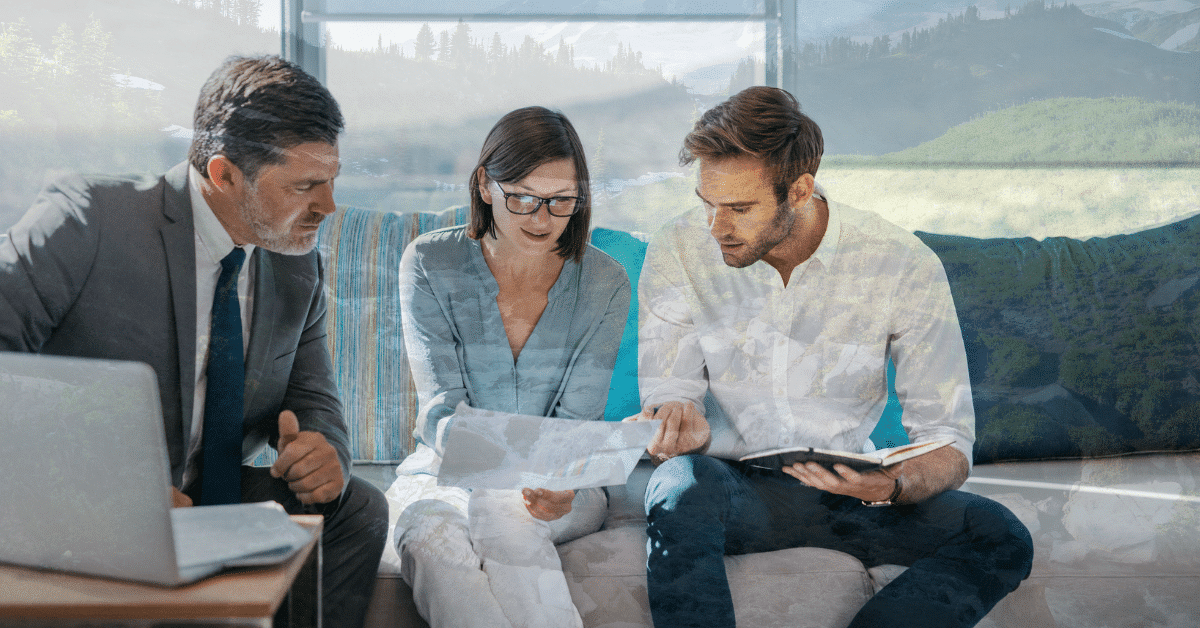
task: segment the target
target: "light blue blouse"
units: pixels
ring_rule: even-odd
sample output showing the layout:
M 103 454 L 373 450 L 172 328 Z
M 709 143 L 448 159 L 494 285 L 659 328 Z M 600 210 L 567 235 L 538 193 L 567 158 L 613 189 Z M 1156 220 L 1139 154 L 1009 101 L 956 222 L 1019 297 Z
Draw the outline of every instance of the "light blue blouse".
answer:
M 625 325 L 630 299 L 630 283 L 624 268 L 607 254 L 589 245 L 580 264 L 568 259 L 548 295 L 548 304 L 516 361 L 513 357 L 497 304 L 498 286 L 483 257 L 480 243 L 467 236 L 463 226 L 429 232 L 409 243 L 400 263 L 400 293 L 405 344 L 419 403 L 414 438 L 433 448 L 439 421 L 452 414 L 459 401 L 478 408 L 522 414 L 598 421 L 603 417 L 612 371 Z

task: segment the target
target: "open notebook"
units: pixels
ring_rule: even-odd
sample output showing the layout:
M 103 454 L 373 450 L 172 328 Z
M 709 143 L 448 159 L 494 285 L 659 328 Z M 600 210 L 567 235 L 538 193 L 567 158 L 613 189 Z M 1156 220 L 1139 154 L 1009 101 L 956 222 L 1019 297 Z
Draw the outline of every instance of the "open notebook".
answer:
M 274 503 L 172 509 L 168 460 L 156 376 L 146 364 L 0 352 L 0 562 L 166 585 L 186 584 L 228 567 L 270 564 L 288 559 L 312 537 Z

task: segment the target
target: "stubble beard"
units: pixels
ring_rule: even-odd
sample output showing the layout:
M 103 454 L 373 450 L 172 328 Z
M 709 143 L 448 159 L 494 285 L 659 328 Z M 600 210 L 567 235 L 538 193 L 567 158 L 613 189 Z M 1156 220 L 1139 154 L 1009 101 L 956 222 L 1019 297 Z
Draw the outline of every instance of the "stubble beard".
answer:
M 795 216 L 785 201 L 777 206 L 777 211 L 770 224 L 770 231 L 757 241 L 744 243 L 737 253 L 726 253 L 722 251 L 723 260 L 727 266 L 734 268 L 745 268 L 757 262 L 788 237 L 795 221 Z
M 258 240 L 257 246 L 276 253 L 295 256 L 307 254 L 314 248 L 317 240 L 317 233 L 294 234 L 291 230 L 295 223 L 290 223 L 281 229 L 269 222 L 258 195 L 256 184 L 251 184 L 245 197 L 239 207 L 240 216 Z M 319 223 L 322 217 L 313 213 L 304 217 L 310 219 L 308 224 Z

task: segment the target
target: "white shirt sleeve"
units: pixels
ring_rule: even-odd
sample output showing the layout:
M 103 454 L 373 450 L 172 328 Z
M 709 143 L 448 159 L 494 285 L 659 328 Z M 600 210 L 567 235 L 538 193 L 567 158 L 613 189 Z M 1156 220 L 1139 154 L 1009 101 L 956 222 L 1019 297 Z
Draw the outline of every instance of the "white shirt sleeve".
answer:
M 696 304 L 678 248 L 674 247 L 674 230 L 658 236 L 649 244 L 640 280 L 638 353 L 639 385 L 643 409 L 671 401 L 690 401 L 703 411 L 708 384 L 705 362 L 693 314 Z

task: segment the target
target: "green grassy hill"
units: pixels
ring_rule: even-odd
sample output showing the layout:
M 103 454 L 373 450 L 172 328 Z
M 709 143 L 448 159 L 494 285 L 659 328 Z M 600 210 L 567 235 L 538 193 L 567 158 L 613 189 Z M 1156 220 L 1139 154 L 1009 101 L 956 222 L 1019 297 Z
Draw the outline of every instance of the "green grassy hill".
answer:
M 1062 165 L 1121 165 L 1125 163 L 1158 163 L 1162 165 L 1200 165 L 1200 106 L 1178 102 L 1154 102 L 1131 97 L 1105 97 L 1101 98 L 1050 98 L 988 113 L 953 127 L 941 136 L 910 148 L 875 157 L 859 155 L 834 155 L 826 158 L 827 165 L 854 167 L 899 165 L 903 163 L 935 163 L 939 165 L 1008 165 L 1012 163 L 1058 163 Z
M 1172 102 L 1152 102 L 1137 98 L 1054 98 L 1025 104 L 990 113 L 952 128 L 940 137 L 911 148 L 884 155 L 880 161 L 997 163 L 1048 162 L 1135 162 L 1200 163 L 1200 106 Z

